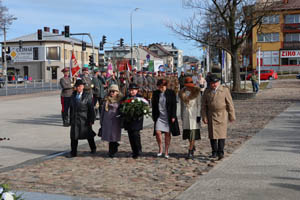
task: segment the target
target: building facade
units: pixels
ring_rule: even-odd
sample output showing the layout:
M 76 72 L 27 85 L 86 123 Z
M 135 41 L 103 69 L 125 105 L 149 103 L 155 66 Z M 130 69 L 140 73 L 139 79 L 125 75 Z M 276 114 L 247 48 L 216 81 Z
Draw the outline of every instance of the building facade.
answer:
M 281 1 L 275 1 L 276 5 L 267 15 L 263 17 L 261 27 L 255 27 L 252 31 L 252 50 L 253 54 L 252 59 L 253 68 L 256 69 L 258 66 L 260 60 L 260 66 L 263 68 L 271 68 L 277 71 L 300 71 L 300 0 L 283 0 Z
M 89 62 L 89 56 L 94 54 L 94 62 L 98 65 L 98 48 L 93 49 L 91 44 L 86 43 L 86 49 L 84 52 L 82 46 L 82 41 L 78 39 L 64 36 L 64 34 L 59 34 L 59 30 L 53 29 L 52 33 L 49 28 L 45 26 L 42 35 L 42 40 L 38 40 L 37 32 L 35 33 L 23 36 L 6 41 L 6 48 L 8 61 L 7 62 L 7 74 L 13 74 L 17 76 L 22 76 L 30 78 L 33 80 L 42 80 L 46 81 L 55 79 L 59 79 L 63 76 L 62 69 L 66 67 L 70 67 L 72 53 L 73 51 L 80 68 L 88 66 Z M 2 41 L 2 48 L 4 43 Z

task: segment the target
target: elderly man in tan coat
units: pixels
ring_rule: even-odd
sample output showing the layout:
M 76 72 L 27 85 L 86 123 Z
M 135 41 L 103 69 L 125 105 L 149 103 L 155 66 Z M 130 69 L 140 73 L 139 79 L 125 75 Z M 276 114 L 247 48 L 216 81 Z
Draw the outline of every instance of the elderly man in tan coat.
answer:
M 208 124 L 208 129 L 212 150 L 212 159 L 217 157 L 221 160 L 224 156 L 224 152 L 225 140 L 227 136 L 227 127 L 228 119 L 231 123 L 236 119 L 235 112 L 232 99 L 230 92 L 228 88 L 221 85 L 217 76 L 213 74 L 210 78 L 210 88 L 205 90 L 203 97 L 202 95 L 201 113 L 202 119 L 205 124 Z

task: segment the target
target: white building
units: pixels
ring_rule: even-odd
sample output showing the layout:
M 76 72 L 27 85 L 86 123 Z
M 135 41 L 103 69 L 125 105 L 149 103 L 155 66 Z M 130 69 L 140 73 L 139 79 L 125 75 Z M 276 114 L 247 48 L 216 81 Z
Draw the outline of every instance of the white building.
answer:
M 87 43 L 86 47 L 86 51 L 82 51 L 82 41 L 75 38 L 67 38 L 56 29 L 51 32 L 49 27 L 44 27 L 42 40 L 38 40 L 37 33 L 31 34 L 8 40 L 6 43 L 7 50 L 9 46 L 10 51 L 8 54 L 12 60 L 8 60 L 7 73 L 12 73 L 16 75 L 31 77 L 34 80 L 49 80 L 62 78 L 63 74 L 61 71 L 64 67 L 70 67 L 70 63 L 72 52 L 73 50 L 78 63 L 81 68 L 88 65 L 89 61 L 89 57 L 94 51 L 94 62 L 98 64 L 98 47 L 93 50 L 91 44 Z

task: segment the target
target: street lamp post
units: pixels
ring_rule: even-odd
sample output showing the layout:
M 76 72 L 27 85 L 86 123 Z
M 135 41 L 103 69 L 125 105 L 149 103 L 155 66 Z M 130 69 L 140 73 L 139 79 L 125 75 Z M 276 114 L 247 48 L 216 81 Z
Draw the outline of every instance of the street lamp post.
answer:
M 135 8 L 135 9 L 131 11 L 130 16 L 130 21 L 131 35 L 131 49 L 130 47 L 131 55 L 131 66 L 133 66 L 133 53 L 132 40 L 133 40 L 132 37 L 132 18 L 133 12 L 138 10 L 140 8 Z

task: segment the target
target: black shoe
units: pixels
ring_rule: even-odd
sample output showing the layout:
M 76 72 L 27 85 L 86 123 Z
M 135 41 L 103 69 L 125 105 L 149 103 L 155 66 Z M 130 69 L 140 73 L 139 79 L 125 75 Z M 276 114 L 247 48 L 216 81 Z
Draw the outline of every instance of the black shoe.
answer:
M 209 157 L 212 158 L 217 158 L 217 154 L 215 153 L 211 153 L 213 154 Z
M 193 152 L 193 150 L 189 150 L 187 157 L 187 159 L 194 159 Z
M 220 160 L 224 158 L 224 155 L 219 155 L 218 158 L 218 160 Z
M 77 153 L 68 153 L 70 154 L 66 155 L 66 158 L 70 158 L 77 157 Z
M 90 153 L 92 154 L 96 154 L 96 149 L 92 149 Z

